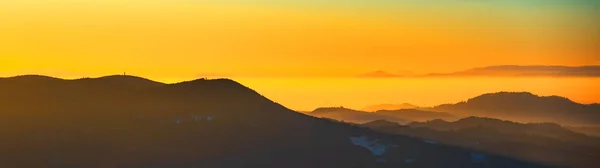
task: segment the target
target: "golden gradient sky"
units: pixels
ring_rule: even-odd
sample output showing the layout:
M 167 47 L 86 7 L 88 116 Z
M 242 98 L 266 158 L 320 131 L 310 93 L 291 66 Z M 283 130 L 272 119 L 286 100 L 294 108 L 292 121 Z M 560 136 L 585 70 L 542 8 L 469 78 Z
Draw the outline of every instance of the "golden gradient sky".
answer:
M 263 0 L 259 1 L 233 0 L 32 0 L 24 1 L 0 0 L 0 76 L 10 76 L 22 74 L 40 74 L 71 78 L 86 76 L 100 76 L 125 72 L 161 81 L 170 82 L 198 77 L 204 74 L 212 74 L 245 77 L 336 77 L 351 76 L 375 70 L 384 70 L 392 73 L 409 71 L 415 73 L 448 72 L 484 66 L 505 64 L 528 65 L 583 65 L 600 64 L 600 18 L 597 2 L 584 0 L 526 0 L 520 1 L 508 0 L 460 1 L 440 0 L 423 1 L 409 0 L 398 1 L 380 0 L 364 1 L 354 0 L 324 3 L 314 0 Z
M 2 0 L 0 4 L 0 71 L 5 74 L 42 73 L 63 76 L 86 74 L 92 76 L 119 73 L 124 71 L 153 78 L 190 77 L 197 74 L 210 73 L 244 76 L 327 76 L 353 75 L 374 70 L 399 71 L 410 71 L 415 73 L 448 72 L 483 66 L 503 64 L 572 65 L 600 64 L 598 40 L 598 17 L 593 15 L 593 8 L 588 9 L 583 4 L 517 3 L 457 1 L 453 3 L 443 0 L 438 3 L 396 3 L 380 0 L 376 0 L 371 3 L 359 1 L 335 2 L 324 4 L 293 1 L 249 1 L 181 0 L 131 0 L 127 1 L 107 0 L 42 0 L 14 1 Z

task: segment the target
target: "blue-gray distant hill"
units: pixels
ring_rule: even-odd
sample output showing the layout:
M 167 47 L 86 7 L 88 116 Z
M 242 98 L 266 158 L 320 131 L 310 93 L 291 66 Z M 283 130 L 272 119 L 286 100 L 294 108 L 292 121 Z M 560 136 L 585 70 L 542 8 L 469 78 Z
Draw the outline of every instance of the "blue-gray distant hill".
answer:
M 536 65 L 525 66 L 519 65 L 499 65 L 497 66 L 493 66 L 474 68 L 466 70 L 448 73 L 433 73 L 421 75 L 399 75 L 383 71 L 376 71 L 359 75 L 360 78 L 408 78 L 431 77 L 600 77 L 600 65 L 578 66 L 558 66 Z
M 501 77 L 600 77 L 600 66 L 579 66 L 575 67 L 569 66 L 544 66 L 540 65 L 536 66 L 503 65 L 499 66 L 493 66 L 477 68 L 451 73 L 447 73 L 429 74 L 424 76 L 433 77 L 459 77 L 478 76 Z
M 582 104 L 574 102 L 566 98 L 557 96 L 539 96 L 526 92 L 500 92 L 496 93 L 484 94 L 470 99 L 466 101 L 453 104 L 446 104 L 427 109 L 433 111 L 446 112 L 463 116 L 474 116 L 489 117 L 521 122 L 552 122 L 567 125 L 591 125 L 596 126 L 600 125 L 600 104 Z

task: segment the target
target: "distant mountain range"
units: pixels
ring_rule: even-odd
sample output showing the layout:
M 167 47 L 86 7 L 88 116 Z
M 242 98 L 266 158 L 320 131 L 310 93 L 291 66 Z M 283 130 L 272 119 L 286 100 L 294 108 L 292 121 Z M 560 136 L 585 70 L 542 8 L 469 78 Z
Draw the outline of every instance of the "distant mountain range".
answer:
M 318 108 L 311 112 L 306 114 L 317 117 L 329 118 L 346 122 L 359 123 L 363 123 L 375 120 L 385 119 L 396 122 L 401 123 L 407 123 L 411 121 L 403 118 L 390 117 L 374 113 L 370 113 L 368 112 L 355 110 L 342 107 L 325 107 L 323 108 Z
M 319 108 L 307 114 L 319 117 L 323 117 L 346 121 L 350 122 L 361 123 L 382 119 L 403 123 L 406 121 L 424 121 L 437 119 L 441 119 L 451 121 L 456 120 L 460 117 L 474 116 L 495 118 L 521 122 L 549 122 L 572 126 L 600 126 L 600 104 L 582 104 L 574 102 L 566 98 L 557 96 L 538 96 L 528 92 L 498 92 L 485 94 L 469 99 L 466 101 L 453 104 L 445 104 L 432 107 L 420 107 L 412 108 L 413 106 L 409 104 L 399 105 L 388 105 L 372 106 L 368 109 L 389 108 L 397 108 L 400 110 L 380 110 L 372 112 L 342 108 Z
M 510 121 L 490 118 L 478 117 L 468 117 L 452 122 L 448 122 L 440 119 L 423 122 L 412 122 L 407 125 L 411 127 L 421 127 L 430 128 L 439 131 L 456 131 L 480 127 L 491 128 L 497 131 L 509 134 L 530 135 L 534 135 L 558 139 L 562 139 L 567 140 L 571 137 L 579 138 L 588 137 L 583 134 L 577 133 L 554 123 L 518 123 Z
M 360 110 L 364 111 L 373 112 L 381 110 L 390 110 L 409 109 L 414 109 L 419 108 L 418 106 L 407 103 L 402 103 L 404 104 L 381 104 L 368 106 Z
M 596 126 L 600 125 L 600 104 L 582 104 L 574 102 L 566 98 L 557 96 L 539 96 L 526 92 L 499 92 L 486 94 L 472 98 L 466 101 L 453 104 L 447 104 L 436 106 L 432 108 L 427 108 L 427 110 L 442 112 L 446 112 L 457 115 L 466 116 L 476 116 L 497 118 L 514 121 L 523 122 L 552 122 L 567 125 L 591 125 Z
M 131 76 L 113 76 L 72 80 L 30 75 L 0 79 L 0 167 L 217 167 L 221 168 L 236 167 L 288 168 L 407 167 L 546 167 L 541 165 L 470 149 L 441 144 L 433 144 L 418 138 L 377 132 L 350 124 L 321 119 L 292 111 L 266 98 L 249 88 L 229 79 L 201 79 L 173 84 L 166 84 Z
M 550 77 L 600 77 L 600 66 L 581 66 L 577 67 L 561 66 L 528 66 L 506 65 L 500 66 L 492 66 L 488 67 L 476 68 L 464 71 L 457 72 L 446 74 L 429 74 L 425 76 L 495 76 L 518 77 L 535 77 L 539 76 L 541 77 L 545 76 Z
M 319 108 L 307 114 L 317 117 L 323 117 L 347 122 L 360 123 L 370 122 L 370 121 L 383 119 L 395 122 L 402 123 L 407 123 L 413 121 L 426 121 L 436 119 L 456 120 L 460 118 L 448 113 L 436 112 L 414 109 L 385 110 L 381 110 L 373 112 L 369 112 L 350 109 L 342 107 L 328 107 L 326 108 Z
M 426 122 L 414 122 L 405 126 L 396 123 L 383 120 L 378 120 L 363 124 L 363 126 L 386 133 L 398 134 L 426 139 L 431 143 L 438 143 L 449 144 L 482 150 L 492 153 L 509 156 L 515 156 L 522 159 L 563 167 L 587 167 L 592 168 L 600 166 L 596 159 L 600 157 L 600 138 L 587 136 L 570 130 L 559 125 L 550 123 L 536 123 L 524 124 L 488 118 L 472 117 L 467 117 L 454 122 L 449 122 L 441 120 L 434 120 Z
M 436 119 L 440 119 L 444 120 L 453 121 L 459 119 L 459 116 L 454 115 L 449 113 L 429 111 L 417 109 L 401 109 L 399 110 L 380 110 L 375 112 L 375 114 L 379 114 L 385 116 L 399 118 L 404 118 L 408 119 L 412 121 L 426 121 Z
M 494 66 L 475 68 L 467 70 L 450 73 L 435 73 L 420 75 L 398 75 L 382 71 L 377 71 L 360 75 L 358 76 L 363 78 L 400 77 L 475 77 L 479 76 L 488 77 L 600 77 L 600 65 L 582 66 L 550 66 L 536 65 L 530 66 L 508 65 L 502 65 L 498 66 Z

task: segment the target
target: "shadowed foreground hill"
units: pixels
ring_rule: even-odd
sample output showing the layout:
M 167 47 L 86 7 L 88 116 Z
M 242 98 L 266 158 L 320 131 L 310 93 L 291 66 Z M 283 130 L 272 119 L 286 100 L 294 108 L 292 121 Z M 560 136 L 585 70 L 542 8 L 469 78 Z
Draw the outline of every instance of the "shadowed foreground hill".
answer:
M 391 122 L 380 120 L 363 124 L 363 126 L 386 133 L 390 133 L 422 138 L 427 139 L 433 142 L 456 145 L 497 154 L 516 157 L 527 160 L 565 167 L 585 167 L 594 168 L 600 166 L 596 159 L 600 157 L 600 138 L 590 137 L 583 134 L 573 132 L 556 124 L 548 123 L 534 123 L 524 124 L 488 118 L 470 117 L 453 122 L 448 122 L 441 120 L 434 120 L 426 122 L 415 122 L 411 123 L 406 126 Z
M 553 96 L 542 97 L 525 92 L 500 92 L 496 93 L 485 94 L 468 100 L 467 101 L 454 104 L 447 104 L 434 107 L 428 110 L 444 112 L 465 116 L 475 116 L 497 118 L 520 122 L 550 122 L 559 123 L 565 125 L 591 125 L 596 126 L 600 125 L 600 104 L 580 104 L 563 97 Z
M 218 168 L 225 167 L 296 168 L 399 167 L 542 167 L 537 165 L 451 146 L 426 143 L 419 139 L 379 133 L 348 124 L 316 118 L 292 111 L 231 80 L 226 79 L 206 80 L 202 79 L 174 84 L 164 84 L 129 76 L 116 76 L 92 79 L 66 80 L 40 76 L 23 76 L 0 79 L 0 161 L 0 167 L 197 167 Z

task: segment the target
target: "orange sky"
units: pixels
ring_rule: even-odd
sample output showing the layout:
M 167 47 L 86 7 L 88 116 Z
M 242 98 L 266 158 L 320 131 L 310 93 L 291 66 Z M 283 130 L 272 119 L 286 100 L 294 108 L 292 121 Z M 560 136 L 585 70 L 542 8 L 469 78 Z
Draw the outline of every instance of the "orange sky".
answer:
M 598 64 L 598 26 L 594 24 L 596 18 L 578 8 L 553 6 L 531 8 L 506 5 L 498 7 L 486 6 L 479 4 L 455 4 L 449 7 L 426 5 L 352 6 L 335 7 L 324 5 L 275 5 L 236 3 L 217 3 L 182 1 L 102 1 L 80 0 L 61 1 L 57 0 L 34 0 L 25 2 L 1 2 L 0 9 L 0 70 L 3 74 L 38 73 L 48 73 L 61 76 L 78 76 L 83 73 L 92 76 L 126 72 L 156 78 L 192 77 L 198 74 L 210 73 L 246 76 L 329 76 L 354 75 L 375 70 L 385 70 L 390 72 L 409 71 L 416 73 L 447 72 L 483 66 L 503 64 L 535 65 L 575 65 Z
M 127 1 L 109 0 L 30 0 L 26 1 L 0 1 L 0 76 L 12 76 L 22 74 L 40 74 L 70 78 L 101 76 L 126 72 L 160 81 L 171 82 L 199 77 L 205 74 L 240 77 L 337 77 L 352 76 L 376 70 L 382 70 L 394 73 L 407 71 L 415 73 L 450 72 L 485 66 L 509 64 L 524 65 L 583 65 L 600 64 L 600 22 L 595 5 L 569 4 L 521 3 L 535 0 L 496 2 L 438 1 L 442 4 L 417 3 L 413 1 L 397 2 L 375 0 L 362 3 L 333 2 L 320 4 L 315 1 L 286 0 L 251 3 L 241 0 L 216 1 L 212 0 L 131 0 Z

